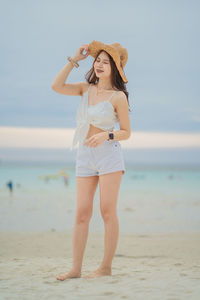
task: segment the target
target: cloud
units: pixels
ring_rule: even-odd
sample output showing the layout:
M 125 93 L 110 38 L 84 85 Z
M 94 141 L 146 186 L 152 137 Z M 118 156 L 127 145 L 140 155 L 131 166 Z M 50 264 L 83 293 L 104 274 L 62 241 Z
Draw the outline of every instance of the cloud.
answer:
M 192 116 L 192 120 L 196 122 L 200 122 L 200 115 L 198 114 Z
M 0 127 L 0 148 L 40 148 L 59 149 L 70 148 L 75 130 L 70 128 L 62 129 L 64 128 L 39 128 L 17 127 Z M 127 140 L 121 140 L 120 142 L 123 148 L 132 149 L 146 149 L 150 148 L 154 149 L 165 148 L 200 148 L 200 133 L 183 133 L 159 132 L 151 131 L 147 132 L 143 131 L 132 131 L 131 137 Z

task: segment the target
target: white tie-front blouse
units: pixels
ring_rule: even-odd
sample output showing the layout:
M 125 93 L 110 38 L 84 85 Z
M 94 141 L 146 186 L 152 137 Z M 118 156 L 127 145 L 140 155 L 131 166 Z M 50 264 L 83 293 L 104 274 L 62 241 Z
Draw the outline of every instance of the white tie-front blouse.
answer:
M 71 148 L 71 150 L 75 148 L 76 148 L 76 144 L 79 143 L 79 147 L 82 147 L 85 141 L 90 125 L 91 124 L 96 127 L 106 131 L 111 131 L 114 129 L 116 121 L 117 122 L 119 122 L 119 120 L 113 106 L 109 100 L 110 100 L 114 93 L 118 91 L 114 91 L 108 100 L 100 102 L 94 105 L 88 105 L 88 93 L 91 86 L 91 84 L 90 84 L 88 89 L 82 96 L 76 115 L 77 127 L 75 131 Z

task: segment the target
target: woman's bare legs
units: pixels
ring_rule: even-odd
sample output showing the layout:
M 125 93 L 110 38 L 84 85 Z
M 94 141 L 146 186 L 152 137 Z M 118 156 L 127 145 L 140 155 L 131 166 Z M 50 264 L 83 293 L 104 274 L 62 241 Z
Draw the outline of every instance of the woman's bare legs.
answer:
M 122 177 L 122 171 L 117 171 L 119 172 L 115 172 L 99 176 L 100 194 L 100 202 L 101 214 L 103 218 L 104 222 L 105 231 L 104 242 L 104 256 L 102 261 L 98 269 L 87 275 L 83 277 L 90 278 L 108 275 L 112 275 L 112 262 L 115 252 L 117 245 L 119 233 L 119 226 L 117 212 L 117 202 L 119 190 L 120 185 Z
M 87 240 L 89 227 L 89 223 L 92 215 L 93 203 L 94 196 L 97 186 L 99 178 L 98 176 L 80 177 L 76 176 L 77 192 L 77 201 L 76 216 L 74 225 L 73 236 L 73 264 L 72 269 L 65 273 L 56 276 L 56 279 L 60 280 L 64 280 L 70 278 L 81 277 L 82 262 Z

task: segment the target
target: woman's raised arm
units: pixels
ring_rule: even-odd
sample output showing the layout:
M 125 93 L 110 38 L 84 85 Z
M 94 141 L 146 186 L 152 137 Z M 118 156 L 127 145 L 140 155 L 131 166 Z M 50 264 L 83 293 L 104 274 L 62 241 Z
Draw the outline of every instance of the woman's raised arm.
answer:
M 67 84 L 65 83 L 67 79 L 69 74 L 73 68 L 74 66 L 72 62 L 68 62 L 63 68 L 57 75 L 54 80 L 52 84 L 52 89 L 58 93 L 68 95 L 82 95 L 83 87 L 83 83 L 81 82 L 71 84 Z M 83 45 L 79 48 L 78 49 L 72 59 L 77 62 L 81 60 L 86 58 L 89 54 L 88 49 L 88 45 L 86 44 L 87 45 Z M 85 55 L 82 53 L 85 49 L 86 53 Z

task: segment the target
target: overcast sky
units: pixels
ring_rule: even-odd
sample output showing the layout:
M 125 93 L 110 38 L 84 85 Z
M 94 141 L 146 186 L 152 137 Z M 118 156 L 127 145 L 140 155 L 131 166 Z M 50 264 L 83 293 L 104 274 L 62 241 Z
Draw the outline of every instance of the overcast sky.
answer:
M 173 0 L 169 1 L 139 0 L 119 1 L 113 0 L 93 1 L 68 1 L 64 0 L 56 1 L 13 1 L 1 1 L 1 10 L 0 14 L 1 24 L 0 28 L 1 32 L 1 60 L 0 83 L 1 87 L 0 106 L 0 126 L 76 128 L 75 113 L 81 97 L 75 96 L 66 96 L 55 93 L 51 88 L 51 84 L 57 74 L 63 67 L 67 61 L 67 55 L 72 56 L 80 45 L 96 40 L 106 43 L 118 42 L 127 48 L 129 56 L 127 64 L 124 69 L 128 80 L 127 88 L 130 94 L 130 105 L 134 104 L 132 114 L 130 114 L 132 130 L 143 131 L 200 132 L 199 72 L 200 68 L 199 55 L 200 51 L 199 42 L 200 31 L 199 17 L 200 1 Z M 78 69 L 74 68 L 68 78 L 68 82 L 86 81 L 84 77 L 91 66 L 93 59 L 90 55 L 86 60 L 81 61 Z

